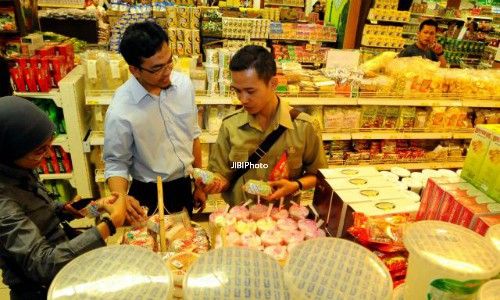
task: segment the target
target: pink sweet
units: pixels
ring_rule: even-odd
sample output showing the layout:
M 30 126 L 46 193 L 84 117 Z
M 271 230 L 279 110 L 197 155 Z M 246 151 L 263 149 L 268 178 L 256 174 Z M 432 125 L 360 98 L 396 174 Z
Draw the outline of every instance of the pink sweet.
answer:
M 287 231 L 292 231 L 297 229 L 297 224 L 294 220 L 289 218 L 284 218 L 286 219 L 281 219 L 277 221 L 277 226 L 280 230 Z
M 264 218 L 263 218 L 257 221 L 257 231 L 260 235 L 261 234 L 266 231 L 273 229 L 275 229 L 276 225 L 276 223 L 272 218 L 268 217 Z
M 265 246 L 277 245 L 281 244 L 282 240 L 282 237 L 279 231 L 275 230 L 268 230 L 270 231 L 263 232 L 261 236 L 262 244 Z
M 285 246 L 278 245 L 274 245 L 274 246 L 265 247 L 264 252 L 272 257 L 277 260 L 282 260 L 286 258 L 287 258 L 288 255 L 287 250 Z
M 249 208 L 251 218 L 256 221 L 260 219 L 265 218 L 267 215 L 268 206 L 267 206 L 260 204 L 256 204 Z
M 299 229 L 303 231 L 312 230 L 310 231 L 318 229 L 317 225 L 315 221 L 310 219 L 302 219 L 302 220 L 297 221 Z
M 293 230 L 291 231 L 282 231 L 283 243 L 288 245 L 291 244 L 297 244 L 305 240 L 305 236 L 304 232 L 297 230 Z
M 309 210 L 305 207 L 300 205 L 296 205 L 294 204 L 289 208 L 289 212 L 291 217 L 296 220 L 305 219 L 309 213 Z
M 215 223 L 216 219 L 220 217 L 223 217 L 225 214 L 226 213 L 222 210 L 217 210 L 210 214 L 209 218 L 209 222 L 214 223 Z
M 240 236 L 240 244 L 242 247 L 246 247 L 254 249 L 260 249 L 261 245 L 261 238 L 254 233 L 245 233 Z
M 273 208 L 271 213 L 271 217 L 275 220 L 284 219 L 284 218 L 288 218 L 289 214 L 287 210 L 285 209 L 283 209 Z
M 249 215 L 250 215 L 249 211 L 246 207 L 242 206 L 236 206 L 232 208 L 231 208 L 229 212 L 232 215 L 238 220 L 244 220 L 248 219 Z
M 229 232 L 231 233 L 227 234 L 226 241 L 226 246 L 229 247 L 239 246 L 240 244 L 240 236 L 238 233 L 234 232 Z
M 306 239 L 311 239 L 320 237 L 324 237 L 326 236 L 325 232 L 321 229 L 317 229 L 315 230 L 309 230 L 304 232 L 305 234 Z

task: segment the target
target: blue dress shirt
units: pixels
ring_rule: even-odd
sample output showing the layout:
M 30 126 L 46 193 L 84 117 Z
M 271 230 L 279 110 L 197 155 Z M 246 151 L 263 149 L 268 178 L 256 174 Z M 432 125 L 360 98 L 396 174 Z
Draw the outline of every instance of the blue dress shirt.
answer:
M 156 182 L 156 177 L 161 176 L 164 181 L 171 181 L 188 175 L 191 170 L 194 159 L 193 152 L 193 140 L 199 137 L 201 131 L 198 125 L 197 118 L 198 112 L 194 97 L 194 89 L 189 77 L 174 70 L 171 75 L 171 86 L 161 91 L 160 96 L 151 95 L 133 76 L 116 91 L 111 104 L 106 114 L 105 125 L 104 157 L 105 165 L 105 179 L 116 176 L 129 179 L 129 175 L 134 179 L 144 182 Z

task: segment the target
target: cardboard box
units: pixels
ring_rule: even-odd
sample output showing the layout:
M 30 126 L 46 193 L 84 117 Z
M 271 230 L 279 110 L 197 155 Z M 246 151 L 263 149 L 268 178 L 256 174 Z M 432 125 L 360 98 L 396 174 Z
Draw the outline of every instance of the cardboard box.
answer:
M 479 217 L 475 226 L 474 231 L 484 236 L 487 232 L 489 228 L 495 225 L 500 224 L 500 215 L 496 215 L 494 216 L 487 216 Z
M 373 167 L 345 167 L 347 168 L 319 169 L 318 178 L 326 178 L 330 179 L 339 178 L 344 178 L 365 177 L 380 176 L 380 173 Z
M 385 177 L 381 176 L 365 177 L 359 177 L 347 178 L 343 178 L 325 179 L 328 183 L 334 190 L 357 189 L 379 188 L 390 187 L 397 188 L 396 184 L 388 181 Z
M 479 186 L 476 181 L 484 160 L 488 151 L 491 140 L 493 136 L 492 127 L 487 125 L 478 125 L 476 128 L 469 147 L 462 171 L 461 176 L 463 178 L 467 181 L 475 186 Z
M 352 224 L 352 213 L 354 212 L 350 205 L 354 203 L 369 202 L 374 202 L 376 203 L 388 200 L 395 200 L 408 199 L 406 195 L 399 190 L 392 188 L 353 189 L 341 190 L 334 191 L 331 186 L 327 185 L 328 193 L 325 194 L 330 196 L 322 198 L 316 196 L 313 200 L 314 207 L 318 212 L 319 216 L 325 223 L 325 229 L 331 236 L 340 237 L 346 234 L 346 224 Z

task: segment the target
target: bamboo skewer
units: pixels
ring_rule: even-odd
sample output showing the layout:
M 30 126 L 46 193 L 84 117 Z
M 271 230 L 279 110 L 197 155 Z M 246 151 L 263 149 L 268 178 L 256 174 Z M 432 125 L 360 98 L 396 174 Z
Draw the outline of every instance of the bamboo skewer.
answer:
M 162 180 L 160 176 L 157 176 L 157 182 L 158 200 L 159 220 L 160 234 L 159 232 L 160 240 L 160 248 L 161 252 L 166 252 L 167 248 L 166 243 L 165 229 L 164 216 L 164 206 L 163 189 Z

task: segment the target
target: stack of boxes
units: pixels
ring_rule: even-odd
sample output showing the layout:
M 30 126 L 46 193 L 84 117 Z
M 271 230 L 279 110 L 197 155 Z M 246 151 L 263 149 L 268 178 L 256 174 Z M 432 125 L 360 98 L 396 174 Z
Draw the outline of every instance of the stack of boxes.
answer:
M 461 175 L 462 178 L 451 179 L 447 178 L 433 178 L 429 180 L 427 186 L 422 195 L 422 203 L 416 220 L 439 220 L 461 225 L 484 235 L 489 227 L 500 223 L 500 175 L 500 129 L 500 125 L 478 125 L 473 135 Z
M 27 51 L 31 54 L 19 56 L 15 58 L 15 66 L 10 69 L 11 78 L 13 82 L 15 90 L 19 92 L 49 92 L 51 88 L 57 88 L 60 80 L 66 76 L 74 67 L 74 54 L 73 45 L 69 43 L 48 43 L 42 44 L 38 43 L 32 44 L 27 48 L 33 50 L 34 52 Z
M 408 194 L 400 190 L 396 184 L 387 180 L 373 167 L 355 167 L 351 168 L 325 169 L 320 170 L 314 196 L 313 203 L 320 217 L 325 223 L 325 229 L 329 235 L 336 237 L 347 237 L 347 229 L 353 225 L 353 213 L 358 212 L 363 213 L 368 216 L 373 216 L 388 215 L 402 213 L 408 213 L 415 214 L 418 210 L 420 203 L 412 200 Z
M 37 169 L 38 174 L 63 174 L 72 172 L 72 165 L 71 161 L 70 154 L 65 151 L 61 146 L 51 146 L 50 157 L 44 158 L 41 164 Z
M 188 56 L 199 55 L 201 50 L 200 45 L 200 24 L 201 12 L 200 8 L 194 7 L 175 7 L 171 6 L 166 8 L 166 24 L 158 23 L 163 26 L 168 33 L 169 45 L 174 55 L 183 56 Z

